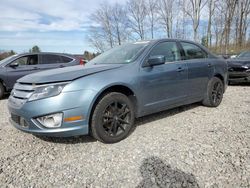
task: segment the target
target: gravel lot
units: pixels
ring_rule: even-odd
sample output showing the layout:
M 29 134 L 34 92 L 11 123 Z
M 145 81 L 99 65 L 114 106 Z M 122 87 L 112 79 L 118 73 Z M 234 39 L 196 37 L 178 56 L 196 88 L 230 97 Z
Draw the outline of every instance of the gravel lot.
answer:
M 125 140 L 116 144 L 106 145 L 96 141 L 89 137 L 70 138 L 66 139 L 39 138 L 29 134 L 22 133 L 11 126 L 8 122 L 7 100 L 0 100 L 0 187 L 49 187 L 53 186 L 62 187 L 170 187 L 250 187 L 250 86 L 230 86 L 226 91 L 223 102 L 218 108 L 208 108 L 195 104 L 156 114 L 142 118 L 137 121 L 137 129 Z

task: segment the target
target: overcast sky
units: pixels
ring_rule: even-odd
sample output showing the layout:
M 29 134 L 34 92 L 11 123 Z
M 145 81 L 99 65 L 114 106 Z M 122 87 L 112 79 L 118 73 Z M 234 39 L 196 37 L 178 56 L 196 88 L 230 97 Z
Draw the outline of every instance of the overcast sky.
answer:
M 101 3 L 107 2 L 112 4 L 116 2 L 123 3 L 127 0 L 59 0 L 61 1 L 55 0 L 7 0 L 1 1 L 0 12 L 0 50 L 13 50 L 19 53 L 29 50 L 33 45 L 37 45 L 44 51 L 64 52 L 71 53 L 83 53 L 84 50 L 93 50 L 86 39 L 88 27 L 92 24 L 90 16 Z

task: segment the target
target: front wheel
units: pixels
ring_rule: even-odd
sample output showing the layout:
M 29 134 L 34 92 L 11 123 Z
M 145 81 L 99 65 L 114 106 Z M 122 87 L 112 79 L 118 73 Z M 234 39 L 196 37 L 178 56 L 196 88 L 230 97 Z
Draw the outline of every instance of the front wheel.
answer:
M 215 107 L 219 106 L 223 98 L 224 88 L 223 82 L 219 78 L 215 77 L 209 81 L 206 95 L 203 101 L 202 100 L 203 105 L 210 107 Z
M 94 110 L 92 117 L 91 124 L 91 128 L 92 136 L 96 139 L 102 142 L 107 143 L 115 143 L 120 141 L 128 136 L 132 130 L 134 126 L 134 121 L 135 117 L 134 106 L 130 100 L 126 95 L 117 92 L 113 92 L 107 94 L 99 101 Z
M 3 86 L 1 82 L 0 83 L 0 99 L 2 99 L 4 95 L 4 93 L 5 91 Z

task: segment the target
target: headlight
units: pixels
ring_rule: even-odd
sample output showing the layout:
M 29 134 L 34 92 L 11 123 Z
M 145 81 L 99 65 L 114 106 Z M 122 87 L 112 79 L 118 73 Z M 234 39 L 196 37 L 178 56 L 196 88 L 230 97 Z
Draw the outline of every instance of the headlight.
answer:
M 249 64 L 242 66 L 243 68 L 248 69 L 250 68 L 250 64 Z
M 31 96 L 28 100 L 28 101 L 32 101 L 45 98 L 56 96 L 60 94 L 63 89 L 68 83 L 63 82 L 65 83 L 48 84 L 47 85 L 35 86 L 35 90 Z

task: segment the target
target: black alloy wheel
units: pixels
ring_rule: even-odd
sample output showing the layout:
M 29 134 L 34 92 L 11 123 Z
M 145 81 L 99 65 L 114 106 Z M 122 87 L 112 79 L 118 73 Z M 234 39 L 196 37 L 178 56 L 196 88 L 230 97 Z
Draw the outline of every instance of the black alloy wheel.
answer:
M 95 108 L 92 116 L 91 127 L 91 132 L 93 137 L 102 142 L 107 143 L 113 143 L 118 142 L 125 138 L 129 135 L 132 130 L 134 126 L 135 113 L 134 112 L 134 106 L 131 101 L 126 95 L 116 92 L 112 92 L 104 96 L 98 103 Z
M 212 96 L 213 104 L 218 105 L 216 104 L 220 104 L 221 101 L 223 96 L 223 87 L 222 83 L 218 81 L 219 82 L 215 82 L 212 90 Z
M 108 134 L 111 136 L 118 136 L 125 132 L 127 128 L 129 128 L 132 122 L 131 121 L 131 112 L 127 104 L 120 101 L 113 101 L 112 103 L 108 105 L 103 113 L 103 123 L 102 125 L 107 134 Z
M 0 81 L 0 99 L 2 99 L 4 95 L 5 90 L 3 85 Z
M 205 97 L 203 101 L 202 100 L 203 105 L 210 107 L 215 107 L 219 106 L 222 101 L 224 92 L 224 86 L 222 80 L 216 77 L 213 77 L 209 82 L 207 88 L 206 96 Z

